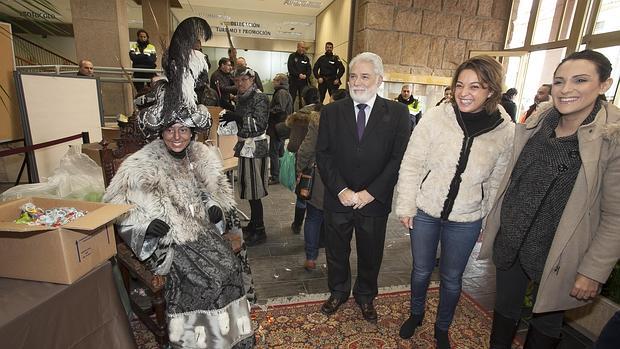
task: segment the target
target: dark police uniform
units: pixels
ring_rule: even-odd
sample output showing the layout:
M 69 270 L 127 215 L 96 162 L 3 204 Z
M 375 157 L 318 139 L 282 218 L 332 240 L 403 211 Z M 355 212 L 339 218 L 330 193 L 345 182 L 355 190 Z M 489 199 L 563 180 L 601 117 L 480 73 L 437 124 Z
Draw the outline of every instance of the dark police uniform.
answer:
M 323 78 L 323 83 L 318 84 L 321 103 L 325 97 L 326 91 L 329 91 L 330 97 L 335 90 L 340 88 L 340 82 L 336 86 L 334 83 L 335 80 L 340 80 L 344 74 L 345 70 L 343 63 L 337 55 L 325 53 L 327 54 L 320 56 L 315 65 L 313 70 L 314 76 L 318 81 L 318 78 Z
M 309 80 L 312 73 L 310 59 L 304 54 L 300 54 L 296 51 L 289 55 L 287 66 L 289 75 L 289 91 L 294 102 L 297 95 L 299 94 L 299 108 L 302 108 L 302 92 L 305 87 L 309 85 Z M 299 74 L 305 74 L 307 79 L 299 79 Z

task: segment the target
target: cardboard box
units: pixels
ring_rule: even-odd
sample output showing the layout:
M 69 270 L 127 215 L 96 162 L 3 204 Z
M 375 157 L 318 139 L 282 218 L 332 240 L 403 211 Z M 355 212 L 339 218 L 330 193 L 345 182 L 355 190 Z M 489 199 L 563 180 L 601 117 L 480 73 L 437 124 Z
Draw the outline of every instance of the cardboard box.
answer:
M 4 277 L 66 284 L 70 284 L 116 254 L 113 220 L 130 209 L 132 205 L 116 205 L 81 201 L 31 197 L 0 204 L 0 276 Z M 72 207 L 88 211 L 86 215 L 58 228 L 13 223 L 20 214 L 20 206 L 30 201 L 39 208 L 46 209 L 61 207 Z

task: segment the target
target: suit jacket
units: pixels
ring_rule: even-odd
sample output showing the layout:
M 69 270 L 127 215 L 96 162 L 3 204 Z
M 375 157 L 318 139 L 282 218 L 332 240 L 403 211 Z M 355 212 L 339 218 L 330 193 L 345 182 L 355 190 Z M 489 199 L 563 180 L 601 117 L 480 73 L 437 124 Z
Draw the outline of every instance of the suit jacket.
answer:
M 359 211 L 365 216 L 382 216 L 390 213 L 393 193 L 397 179 L 399 167 L 410 136 L 409 118 L 406 106 L 377 96 L 367 123 L 362 139 L 358 140 L 353 99 L 346 98 L 324 106 L 321 112 L 316 152 L 317 165 L 326 188 L 324 200 L 324 209 L 336 212 L 350 212 L 353 208 L 343 206 L 338 198 L 338 193 L 347 187 L 356 192 L 366 189 L 375 199 Z

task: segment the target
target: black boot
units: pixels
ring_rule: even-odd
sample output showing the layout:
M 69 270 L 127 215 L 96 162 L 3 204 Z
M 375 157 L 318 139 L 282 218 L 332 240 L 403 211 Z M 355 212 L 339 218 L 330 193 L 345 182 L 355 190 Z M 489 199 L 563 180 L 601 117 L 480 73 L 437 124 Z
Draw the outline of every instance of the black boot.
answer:
M 243 236 L 244 240 L 248 240 L 253 234 L 254 236 L 255 225 L 253 221 L 251 221 L 244 227 L 242 227 Z
M 255 227 L 254 234 L 249 237 L 246 241 L 246 245 L 252 247 L 250 246 L 255 246 L 264 243 L 266 240 L 266 233 L 264 225 L 262 226 Z
M 524 349 L 553 349 L 557 348 L 561 338 L 552 337 L 544 334 L 534 327 L 535 326 L 530 325 L 528 329 L 526 340 L 524 345 Z
M 449 338 L 449 334 L 447 330 L 445 331 L 438 329 L 435 325 L 434 330 L 434 338 L 436 339 L 437 343 L 437 349 L 451 349 Z
M 401 327 L 399 332 L 399 336 L 404 339 L 408 339 L 412 337 L 417 327 L 421 325 L 424 317 L 424 313 L 420 314 L 411 314 L 409 318 L 405 321 Z
M 291 225 L 291 229 L 294 235 L 295 234 L 300 234 L 305 214 L 306 210 L 305 208 L 301 208 L 295 207 L 295 214 L 293 223 Z
M 494 311 L 492 328 L 490 340 L 490 349 L 510 349 L 516 332 L 518 328 L 519 320 L 514 320 L 506 317 L 496 311 Z

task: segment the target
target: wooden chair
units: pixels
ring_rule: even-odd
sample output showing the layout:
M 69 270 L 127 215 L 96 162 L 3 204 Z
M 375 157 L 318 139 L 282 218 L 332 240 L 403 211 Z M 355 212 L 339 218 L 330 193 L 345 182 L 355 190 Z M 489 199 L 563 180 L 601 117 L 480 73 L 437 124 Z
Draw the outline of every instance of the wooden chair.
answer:
M 169 343 L 166 319 L 166 303 L 164 298 L 163 289 L 165 282 L 165 276 L 155 275 L 138 260 L 131 249 L 117 233 L 116 239 L 117 243 L 117 254 L 116 258 L 122 275 L 124 285 L 127 292 L 132 310 L 143 324 L 152 332 L 161 348 Z M 140 149 L 146 142 L 143 138 L 137 124 L 136 117 L 131 117 L 127 125 L 122 127 L 120 139 L 116 140 L 117 148 L 112 147 L 105 139 L 100 142 L 102 149 L 100 150 L 101 162 L 104 174 L 104 181 L 106 188 L 122 162 L 126 157 Z M 131 297 L 131 279 L 146 290 L 151 306 L 145 310 Z

